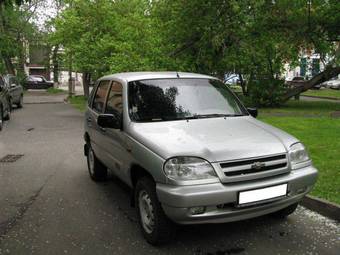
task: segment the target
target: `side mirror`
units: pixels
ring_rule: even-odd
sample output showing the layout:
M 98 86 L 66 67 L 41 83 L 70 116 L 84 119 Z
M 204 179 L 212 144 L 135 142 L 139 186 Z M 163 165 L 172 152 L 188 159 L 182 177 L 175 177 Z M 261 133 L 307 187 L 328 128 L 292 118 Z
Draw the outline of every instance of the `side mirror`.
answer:
M 112 114 L 100 114 L 97 119 L 97 124 L 102 128 L 107 128 L 120 129 L 121 127 L 122 121 L 121 123 L 121 118 L 116 116 Z
M 247 108 L 247 110 L 252 117 L 256 118 L 258 116 L 258 112 L 257 108 Z

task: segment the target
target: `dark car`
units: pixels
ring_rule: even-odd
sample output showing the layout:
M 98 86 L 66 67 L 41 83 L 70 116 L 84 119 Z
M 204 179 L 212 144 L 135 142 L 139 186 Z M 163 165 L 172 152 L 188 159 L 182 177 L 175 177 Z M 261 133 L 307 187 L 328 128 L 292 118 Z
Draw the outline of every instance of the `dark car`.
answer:
M 47 89 L 53 87 L 53 82 L 51 81 L 47 81 L 44 76 L 34 75 L 29 75 L 26 79 L 24 83 L 24 87 L 27 89 Z
M 4 80 L 2 76 L 0 76 L 0 130 L 2 130 L 3 122 L 4 120 L 8 120 L 10 119 L 11 109 L 11 104 L 10 95 L 8 89 L 6 88 Z
M 20 84 L 17 78 L 13 75 L 12 75 L 9 74 L 4 76 L 5 85 L 9 92 L 10 93 L 11 101 L 12 104 L 16 104 L 18 108 L 22 108 L 23 106 L 23 88 Z

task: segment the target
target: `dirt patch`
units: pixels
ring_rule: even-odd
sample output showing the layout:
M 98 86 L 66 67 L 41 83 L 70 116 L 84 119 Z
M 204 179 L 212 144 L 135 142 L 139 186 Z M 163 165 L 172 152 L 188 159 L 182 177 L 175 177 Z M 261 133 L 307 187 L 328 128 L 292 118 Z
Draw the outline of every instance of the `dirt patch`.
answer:
M 340 118 L 340 111 L 335 111 L 331 113 L 331 117 L 334 118 Z

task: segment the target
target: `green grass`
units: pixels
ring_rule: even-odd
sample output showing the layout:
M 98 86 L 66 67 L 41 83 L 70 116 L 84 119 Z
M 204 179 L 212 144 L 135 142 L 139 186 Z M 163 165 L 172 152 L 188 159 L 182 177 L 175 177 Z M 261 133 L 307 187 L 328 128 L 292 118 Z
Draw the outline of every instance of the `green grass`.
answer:
M 74 97 L 69 97 L 68 100 L 70 103 L 72 105 L 79 110 L 83 112 L 87 109 L 86 108 L 87 98 L 83 96 L 72 96 Z
M 340 111 L 340 103 L 335 102 L 309 101 L 299 101 L 291 100 L 282 107 L 272 108 L 263 108 L 259 110 L 261 114 L 265 116 L 270 115 L 294 116 L 309 117 L 329 117 L 332 112 L 336 111 Z
M 283 130 L 295 136 L 305 144 L 309 152 L 314 164 L 319 169 L 319 179 L 311 194 L 318 197 L 340 204 L 340 119 L 334 119 L 330 117 L 330 112 L 336 110 L 340 110 L 340 103 L 316 102 L 301 102 L 289 102 L 288 105 L 281 108 L 260 110 L 259 119 Z M 292 116 L 275 116 L 275 114 L 281 113 L 290 114 Z M 304 113 L 308 116 L 303 116 Z
M 328 98 L 339 99 L 340 101 L 340 90 L 326 89 L 322 89 L 318 90 L 309 90 L 303 93 L 302 95 L 311 96 L 320 97 L 324 97 Z
M 66 93 L 64 90 L 56 88 L 50 87 L 52 88 L 48 88 L 47 91 L 48 93 L 53 94 L 57 94 Z

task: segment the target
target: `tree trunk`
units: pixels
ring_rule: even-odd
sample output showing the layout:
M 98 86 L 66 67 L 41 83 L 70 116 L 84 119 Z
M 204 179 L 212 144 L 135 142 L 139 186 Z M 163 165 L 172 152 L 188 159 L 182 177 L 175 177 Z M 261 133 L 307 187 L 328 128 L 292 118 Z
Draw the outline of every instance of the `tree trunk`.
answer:
M 53 80 L 55 85 L 58 84 L 59 84 L 59 66 L 58 55 L 59 45 L 56 45 L 53 50 L 52 56 L 53 70 Z
M 68 84 L 68 96 L 71 97 L 73 96 L 73 85 L 72 70 L 72 55 L 70 52 L 69 57 L 69 68 L 68 73 L 69 77 Z
M 245 82 L 241 73 L 238 73 L 239 78 L 240 82 L 240 87 L 241 85 L 243 95 L 246 96 L 248 95 L 248 91 L 247 91 Z
M 5 64 L 8 75 L 9 74 L 15 75 L 15 71 L 14 66 L 10 57 L 6 56 L 3 56 L 3 60 Z
M 286 101 L 292 97 L 294 97 L 312 88 L 317 85 L 326 81 L 332 78 L 340 73 L 340 67 L 326 67 L 326 69 L 322 72 L 318 74 L 311 79 L 302 83 L 295 83 L 295 84 L 299 86 L 296 86 L 286 92 L 283 97 L 283 101 Z M 294 86 L 294 81 L 290 83 Z
M 91 74 L 87 72 L 83 72 L 82 77 L 83 87 L 84 93 L 84 95 L 87 99 L 89 96 L 89 87 L 91 78 Z

